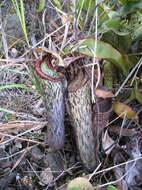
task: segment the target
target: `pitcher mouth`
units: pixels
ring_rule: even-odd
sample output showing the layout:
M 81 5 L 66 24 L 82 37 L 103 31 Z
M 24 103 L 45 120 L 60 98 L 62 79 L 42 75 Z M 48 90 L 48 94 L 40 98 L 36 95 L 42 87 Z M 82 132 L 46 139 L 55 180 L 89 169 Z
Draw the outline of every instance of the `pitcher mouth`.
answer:
M 68 83 L 68 92 L 74 92 L 78 90 L 80 88 L 85 85 L 85 84 L 88 80 L 88 77 L 83 67 L 83 61 L 85 58 L 85 56 L 81 55 L 80 56 L 74 57 L 69 61 L 68 62 L 66 69 L 66 76 Z
M 77 73 L 77 74 L 74 79 L 69 82 L 68 87 L 68 91 L 70 92 L 74 92 L 78 90 L 80 88 L 85 85 L 88 80 L 88 76 L 87 75 L 83 70 L 79 69 Z
M 57 72 L 55 68 L 53 67 L 51 63 L 53 58 L 51 55 L 46 55 L 41 59 L 37 59 L 35 63 L 34 64 L 34 69 L 37 75 L 41 77 L 43 79 L 48 80 L 54 82 L 58 82 L 64 80 L 64 74 L 60 72 Z

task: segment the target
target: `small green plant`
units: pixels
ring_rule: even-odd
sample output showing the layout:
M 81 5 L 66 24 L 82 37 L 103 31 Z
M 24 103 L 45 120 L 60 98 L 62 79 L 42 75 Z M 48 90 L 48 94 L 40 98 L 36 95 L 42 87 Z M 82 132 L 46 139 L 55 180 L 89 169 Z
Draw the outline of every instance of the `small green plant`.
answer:
M 29 46 L 29 42 L 27 33 L 25 20 L 24 11 L 24 7 L 23 0 L 20 0 L 20 7 L 17 0 L 12 0 L 12 3 L 15 9 L 20 21 L 23 31 L 25 38 L 26 41 L 28 46 Z
M 0 110 L 0 112 L 2 112 L 4 117 L 7 122 L 10 120 L 11 116 L 12 115 L 2 110 Z
M 45 0 L 41 0 L 39 1 L 39 5 L 38 9 L 35 9 L 35 11 L 39 13 L 44 9 L 46 1 Z
M 107 189 L 110 190 L 118 190 L 115 186 L 109 185 Z

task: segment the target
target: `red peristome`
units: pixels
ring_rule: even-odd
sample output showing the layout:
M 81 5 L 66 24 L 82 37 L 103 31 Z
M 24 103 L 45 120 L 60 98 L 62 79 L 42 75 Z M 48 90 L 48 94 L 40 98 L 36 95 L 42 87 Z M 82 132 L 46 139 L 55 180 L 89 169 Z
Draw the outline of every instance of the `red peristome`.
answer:
M 46 57 L 45 55 L 42 59 L 37 59 L 35 63 L 34 64 L 34 69 L 38 76 L 39 75 L 42 79 L 49 80 L 55 82 L 57 82 L 63 80 L 63 77 L 59 78 L 54 78 L 42 72 L 41 67 L 41 65 Z M 51 56 L 48 61 L 50 62 L 51 65 Z

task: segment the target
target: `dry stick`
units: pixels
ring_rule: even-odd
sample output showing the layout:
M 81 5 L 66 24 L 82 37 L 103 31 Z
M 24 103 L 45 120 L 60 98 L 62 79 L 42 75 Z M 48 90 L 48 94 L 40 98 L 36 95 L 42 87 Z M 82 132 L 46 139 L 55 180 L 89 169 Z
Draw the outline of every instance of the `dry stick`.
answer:
M 20 130 L 24 128 L 25 129 L 26 128 L 30 128 L 34 126 L 36 124 L 41 124 L 38 122 L 32 122 L 30 121 L 27 125 L 25 122 L 19 123 L 21 122 L 14 122 L 13 120 L 13 123 L 11 122 L 5 124 L 1 123 L 0 124 L 0 131 L 6 131 L 11 130 L 11 131 L 15 129 L 19 130 L 20 128 Z
M 63 40 L 61 45 L 60 52 L 61 54 L 62 52 L 62 51 L 65 46 L 65 45 L 67 38 L 69 27 L 70 24 L 69 21 L 66 23 L 64 34 Z
M 138 160 L 142 159 L 142 157 L 137 157 L 139 158 L 136 158 L 132 160 L 130 160 L 126 162 L 121 163 L 117 165 L 104 169 L 95 173 L 94 175 L 100 174 L 101 173 L 106 172 L 118 167 L 125 165 Z
M 25 113 L 21 112 L 17 113 L 17 115 L 19 117 L 25 118 L 29 117 L 31 119 L 38 120 L 36 119 L 40 120 L 39 119 L 30 114 Z M 8 113 L 13 114 L 17 112 L 9 110 L 8 110 L 0 107 L 0 110 Z
M 122 112 L 124 113 L 121 113 L 121 115 L 124 115 L 124 118 L 122 122 L 121 129 L 120 127 L 119 139 L 117 139 L 108 147 L 103 151 L 106 152 L 113 147 L 114 147 L 114 145 L 118 144 L 122 134 L 122 130 L 123 130 L 126 118 L 126 112 Z M 107 130 L 108 130 L 108 129 L 107 128 Z
M 123 112 L 123 118 L 124 116 L 121 126 L 121 128 L 119 136 L 119 140 L 120 140 L 122 134 L 122 130 L 123 130 L 126 119 L 126 112 Z M 119 143 L 119 141 L 117 142 Z
M 32 145 L 34 146 L 27 147 L 27 148 L 13 154 L 9 156 L 2 158 L 0 158 L 0 161 L 9 159 L 25 151 L 26 149 L 29 150 L 37 146 L 38 145 Z
M 103 184 L 93 188 L 98 189 L 99 187 L 99 189 L 106 186 L 118 183 L 120 181 L 127 175 L 129 171 L 125 173 L 122 177 L 117 180 Z
M 7 126 L 9 124 L 18 124 L 16 123 L 20 124 L 18 123 L 22 124 L 21 123 L 24 125 L 29 124 L 27 125 L 41 124 L 41 122 L 35 121 L 21 120 L 18 121 L 17 119 L 16 121 L 12 121 L 8 123 L 2 124 L 4 123 L 0 123 L 0 126 Z M 44 121 L 46 122 L 42 122 L 42 124 L 46 124 L 48 122 Z
M 5 53 L 7 60 L 8 58 L 8 47 L 6 39 L 6 37 L 3 27 L 2 20 L 1 7 L 0 8 L 0 27 L 2 35 L 3 48 L 4 48 Z
M 40 127 L 38 126 L 36 127 L 35 127 L 26 131 L 15 136 L 8 140 L 1 143 L 0 145 L 6 144 L 7 143 L 21 136 L 26 134 L 27 133 L 32 132 L 30 131 L 36 130 L 41 128 L 41 125 Z M 43 127 L 43 126 L 42 125 L 42 127 Z
M 12 115 L 10 119 L 10 121 L 13 121 L 16 117 L 18 110 L 21 108 L 24 96 L 23 96 L 21 101 L 20 102 L 19 106 L 17 108 L 16 112 L 13 114 Z M 4 139 L 5 135 L 3 133 L 3 135 L 1 139 L 1 143 Z
M 118 119 L 122 117 L 120 116 L 124 115 L 124 113 L 123 111 L 121 114 L 111 121 L 105 126 L 107 127 L 117 120 Z
M 49 34 L 45 34 L 47 35 L 43 38 L 45 39 L 40 40 L 38 43 L 31 47 L 30 48 L 30 49 L 25 52 L 20 58 L 22 58 L 30 52 L 28 51 L 30 51 L 35 48 L 35 47 L 39 45 L 48 38 L 54 34 L 58 31 L 65 27 L 66 24 L 63 25 L 53 32 Z
M 139 64 L 137 69 L 131 82 L 130 86 L 132 86 L 138 72 L 142 64 Z
M 102 163 L 100 163 L 92 174 L 90 174 L 88 181 L 90 181 L 92 177 L 96 174 L 97 170 L 100 168 L 101 164 Z
M 64 173 L 68 172 L 73 169 L 77 167 L 76 166 L 80 163 L 78 162 L 75 164 L 70 168 L 64 171 L 62 171 L 62 173 L 58 176 L 56 177 L 52 183 L 52 184 L 56 182 L 59 178 L 63 176 Z M 51 185 L 50 183 L 46 188 L 45 190 L 47 190 Z
M 25 150 L 18 160 L 16 162 L 12 168 L 9 172 L 10 173 L 17 167 L 26 154 L 28 150 L 26 148 Z
M 142 110 L 142 108 L 140 108 L 136 113 L 135 117 L 133 118 L 131 120 L 127 126 L 128 129 L 134 120 L 136 116 L 140 115 L 139 114 Z M 137 124 L 140 129 L 142 128 L 138 125 L 140 124 Z
M 46 9 L 45 9 L 42 16 L 42 21 L 44 33 L 44 36 L 46 36 L 46 32 L 47 34 L 46 29 L 45 19 L 46 13 Z M 42 48 L 45 47 L 45 39 L 42 44 Z M 42 59 L 42 54 L 44 53 L 41 53 L 41 57 Z
M 118 95 L 122 89 L 129 79 L 134 72 L 137 68 L 138 67 L 142 65 L 142 57 L 131 71 L 127 77 L 122 84 L 118 90 L 115 94 L 115 97 L 118 96 Z
M 29 142 L 43 145 L 45 146 L 49 144 L 47 144 L 42 142 L 34 141 L 36 140 L 27 139 L 19 137 L 18 137 L 4 133 L 1 133 L 0 131 L 0 135 L 7 136 L 8 137 L 15 138 L 20 140 Z M 0 145 L 2 144 L 1 142 Z M 4 142 L 5 142 L 5 141 L 4 140 Z
M 27 161 L 33 171 L 39 180 L 40 181 L 45 185 L 46 185 L 39 176 L 36 172 L 31 164 L 27 158 Z
M 74 31 L 74 38 L 76 42 L 77 39 L 77 12 L 78 2 L 79 1 L 75 0 L 75 6 L 74 19 L 73 29 Z
M 65 45 L 67 38 L 69 28 L 70 22 L 71 21 L 66 21 L 65 26 L 64 36 L 63 39 L 60 50 L 60 53 L 62 53 L 62 51 L 65 46 Z M 67 14 L 60 10 L 56 7 L 55 8 L 58 13 L 59 11 L 59 15 L 61 12 L 62 15 L 67 16 Z
M 19 63 L 20 64 L 15 64 L 11 63 L 11 64 L 0 65 L 0 71 L 1 71 L 6 68 L 13 67 L 17 66 L 16 67 L 16 69 L 19 65 L 20 68 L 18 69 L 20 69 L 22 65 Z
M 10 62 L 11 64 L 9 65 L 19 62 L 29 62 L 27 61 L 31 62 L 35 61 L 35 59 L 21 58 L 17 58 L 15 59 L 0 59 L 0 62 Z
M 99 184 L 99 188 L 100 188 L 110 185 L 115 184 L 122 180 L 126 175 L 127 177 L 127 175 L 130 171 L 131 169 L 131 172 L 133 167 L 134 169 L 135 165 L 136 161 L 135 161 L 132 167 L 122 176 L 117 180 L 113 181 L 100 185 Z M 97 189 L 98 189 L 98 185 L 97 187 L 94 188 Z

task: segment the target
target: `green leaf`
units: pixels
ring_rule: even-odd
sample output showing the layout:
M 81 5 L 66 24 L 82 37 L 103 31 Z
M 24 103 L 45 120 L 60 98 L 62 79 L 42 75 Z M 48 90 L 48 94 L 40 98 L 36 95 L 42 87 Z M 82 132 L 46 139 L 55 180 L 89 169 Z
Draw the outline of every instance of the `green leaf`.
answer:
M 39 1 L 39 5 L 38 9 L 34 10 L 39 13 L 44 9 L 46 1 L 45 0 L 41 0 Z
M 107 189 L 110 190 L 118 190 L 115 186 L 109 185 Z
M 30 69 L 31 67 L 32 75 L 29 75 L 30 79 L 40 94 L 42 96 L 43 96 L 42 91 L 40 87 L 40 82 L 34 71 L 33 67 L 31 63 L 29 63 Z
M 61 10 L 62 8 L 60 2 L 61 1 L 56 0 L 52 0 L 52 2 L 57 8 Z
M 120 0 L 120 1 L 123 5 L 127 3 L 127 0 Z
M 129 67 L 129 63 L 119 51 L 114 48 L 109 44 L 102 41 L 97 41 L 96 57 L 98 58 L 102 58 L 107 60 L 114 64 L 117 68 L 121 69 L 126 76 L 128 75 Z M 80 53 L 81 53 L 85 55 L 92 56 L 92 57 L 94 56 L 95 48 L 95 40 L 90 38 L 91 39 L 86 39 L 82 40 L 75 46 L 74 47 L 72 51 L 76 51 L 79 47 Z
M 26 25 L 24 13 L 24 7 L 23 0 L 20 0 L 20 7 L 18 4 L 18 0 L 12 0 L 13 7 L 14 7 L 19 18 L 19 20 L 21 24 L 25 38 L 28 45 L 29 47 L 29 43 L 26 27 Z
M 102 31 L 103 33 L 108 31 L 111 30 L 115 33 L 119 35 L 126 35 L 130 33 L 126 32 L 120 32 L 120 16 L 118 19 L 118 17 L 113 19 L 107 20 L 107 21 L 102 23 L 102 25 L 99 29 L 99 33 L 100 32 Z
M 133 12 L 136 11 L 137 8 L 142 9 L 142 2 L 129 2 L 121 8 L 118 13 L 119 13 L 120 16 L 124 16 Z
M 6 89 L 9 88 L 16 88 L 14 87 L 19 88 L 25 89 L 29 91 L 34 91 L 32 89 L 24 85 L 18 84 L 12 84 L 8 85 L 0 86 L 0 90 Z
M 142 0 L 120 0 L 120 2 L 124 5 L 128 3 L 129 2 L 138 2 Z

